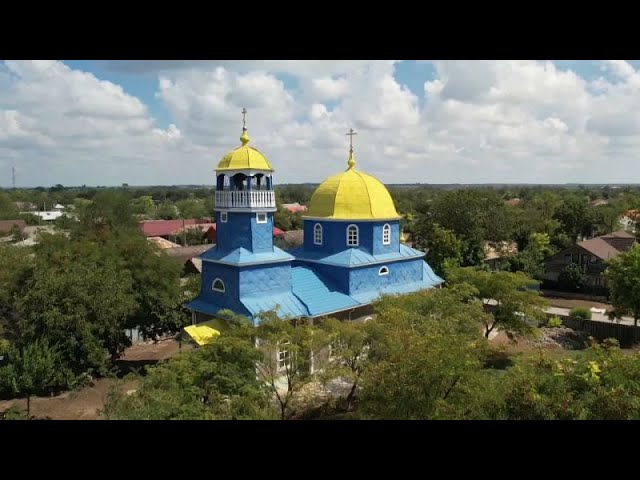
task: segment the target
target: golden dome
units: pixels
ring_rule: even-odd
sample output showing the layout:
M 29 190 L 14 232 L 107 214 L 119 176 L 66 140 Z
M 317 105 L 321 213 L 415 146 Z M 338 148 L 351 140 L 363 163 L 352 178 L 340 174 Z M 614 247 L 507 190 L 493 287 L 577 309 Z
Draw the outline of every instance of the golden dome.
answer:
M 217 171 L 240 170 L 262 170 L 273 171 L 273 169 L 264 155 L 255 148 L 248 146 L 250 139 L 245 128 L 243 128 L 243 132 L 240 138 L 242 145 L 236 149 L 231 151 L 225 155 L 219 163 L 215 170 Z
M 348 163 L 349 167 L 346 171 L 330 177 L 317 188 L 310 201 L 307 216 L 310 217 L 343 220 L 388 220 L 401 218 L 397 212 L 392 198 L 385 186 L 373 176 L 366 174 L 355 169 L 355 158 L 351 150 Z

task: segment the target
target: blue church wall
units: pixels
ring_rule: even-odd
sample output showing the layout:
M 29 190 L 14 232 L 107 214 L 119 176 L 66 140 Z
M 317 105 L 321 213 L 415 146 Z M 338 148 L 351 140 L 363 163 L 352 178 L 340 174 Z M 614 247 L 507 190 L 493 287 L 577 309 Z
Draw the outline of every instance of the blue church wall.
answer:
M 413 260 L 383 264 L 379 264 L 368 267 L 358 268 L 351 269 L 349 277 L 349 293 L 354 293 L 372 290 L 379 290 L 384 294 L 384 288 L 393 285 L 399 285 L 419 281 L 422 279 L 423 262 L 422 258 Z M 386 267 L 390 273 L 384 275 L 379 275 L 379 272 L 382 267 Z
M 256 253 L 271 251 L 273 247 L 273 218 L 272 213 L 267 212 L 267 223 L 257 223 L 257 218 L 256 213 L 248 212 L 235 212 L 229 209 L 228 214 L 228 219 L 226 223 L 221 223 L 220 218 L 221 212 L 216 212 L 216 226 L 217 248 L 223 251 L 230 251 L 239 248 L 244 248 Z
M 373 228 L 373 253 L 374 255 L 387 253 L 398 252 L 400 243 L 400 228 L 399 221 L 390 221 L 386 222 L 374 223 Z M 390 239 L 391 241 L 389 245 L 383 245 L 383 229 L 385 224 L 389 224 L 391 236 Z
M 208 262 L 203 262 L 203 266 L 200 298 L 205 301 L 213 304 L 222 308 L 227 308 L 239 313 L 247 312 L 245 308 L 240 302 L 238 294 L 239 288 L 239 272 L 237 268 L 230 266 Z M 223 281 L 225 289 L 225 293 L 214 291 L 212 288 L 214 280 L 218 278 Z
M 329 221 L 304 220 L 304 250 L 309 251 L 324 252 L 329 254 L 339 252 L 349 248 L 356 248 L 347 246 L 347 229 L 349 225 L 357 225 L 359 233 L 359 248 L 372 254 L 388 253 L 399 250 L 399 240 L 400 236 L 399 225 L 399 221 L 379 222 L 367 222 L 347 221 L 343 222 Z M 321 224 L 323 231 L 323 241 L 322 245 L 314 245 L 314 229 L 316 224 Z M 383 245 L 383 240 L 382 233 L 383 227 L 387 222 L 391 227 L 391 245 Z
M 291 287 L 291 262 L 284 263 L 286 264 L 264 265 L 259 265 L 241 268 L 239 275 L 239 296 L 262 295 L 276 293 L 282 293 L 290 291 Z

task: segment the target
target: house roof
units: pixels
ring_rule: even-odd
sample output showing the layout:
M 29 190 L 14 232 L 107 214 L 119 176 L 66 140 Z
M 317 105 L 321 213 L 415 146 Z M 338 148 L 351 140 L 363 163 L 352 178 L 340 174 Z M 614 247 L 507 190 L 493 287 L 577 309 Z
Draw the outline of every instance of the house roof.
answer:
M 26 222 L 23 220 L 0 220 L 0 233 L 9 232 L 15 227 L 19 228 L 21 232 L 26 226 Z
M 521 204 L 522 202 L 523 201 L 519 198 L 511 198 L 513 199 L 506 200 L 505 203 L 509 206 L 516 206 Z
M 296 202 L 296 203 L 284 204 L 280 205 L 283 206 L 281 207 L 292 213 L 303 212 L 307 211 L 307 207 Z
M 162 249 L 178 248 L 182 247 L 179 244 L 172 242 L 161 237 L 148 237 L 147 240 Z
M 623 230 L 616 232 L 599 237 L 602 239 L 613 247 L 622 252 L 628 251 L 636 242 L 635 236 Z
M 601 237 L 598 237 L 577 243 L 577 245 L 590 253 L 603 260 L 608 260 L 617 256 L 622 252 L 614 247 L 614 246 L 607 242 Z
M 201 255 L 210 249 L 214 247 L 214 245 L 208 244 L 198 245 L 185 247 L 171 248 L 165 249 L 164 252 L 171 256 L 183 261 L 186 261 L 197 256 Z
M 607 199 L 596 199 L 592 201 L 591 202 L 591 206 L 595 207 L 598 206 L 606 205 L 609 203 Z
M 516 242 L 508 242 L 504 241 L 495 243 L 486 241 L 485 244 L 485 261 L 496 260 L 504 257 L 518 252 L 518 247 Z
M 304 230 L 301 229 L 297 230 L 292 230 L 284 232 L 283 238 L 287 243 L 293 247 L 296 247 L 302 245 L 304 241 Z
M 171 235 L 175 234 L 185 226 L 208 223 L 207 221 L 202 219 L 178 219 L 176 220 L 154 220 L 141 222 L 139 226 L 143 233 L 147 237 L 151 237 Z

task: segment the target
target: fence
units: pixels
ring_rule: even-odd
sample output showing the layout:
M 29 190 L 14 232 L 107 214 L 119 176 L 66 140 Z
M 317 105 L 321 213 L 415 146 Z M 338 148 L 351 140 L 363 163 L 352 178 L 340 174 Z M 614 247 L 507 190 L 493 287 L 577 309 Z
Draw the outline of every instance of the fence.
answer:
M 619 341 L 621 346 L 629 346 L 635 342 L 634 332 L 640 339 L 640 327 L 612 322 L 610 323 L 606 322 L 561 316 L 564 325 L 574 330 L 585 332 L 589 335 L 600 341 L 610 338 L 614 338 Z

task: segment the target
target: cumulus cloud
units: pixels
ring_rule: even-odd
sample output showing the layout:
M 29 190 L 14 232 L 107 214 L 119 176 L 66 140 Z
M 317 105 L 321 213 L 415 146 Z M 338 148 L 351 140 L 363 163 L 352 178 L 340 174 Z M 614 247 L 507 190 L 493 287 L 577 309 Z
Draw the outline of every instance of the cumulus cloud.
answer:
M 396 61 L 277 61 L 106 61 L 101 64 L 108 71 L 156 77 L 154 105 L 129 93 L 126 83 L 120 85 L 56 61 L 5 61 L 0 67 L 0 173 L 0 185 L 9 184 L 8 163 L 18 163 L 24 184 L 213 183 L 213 169 L 222 155 L 239 144 L 242 107 L 249 109 L 248 124 L 252 143 L 270 158 L 280 182 L 317 182 L 346 167 L 349 127 L 358 131 L 355 141 L 357 166 L 387 182 L 544 182 L 548 183 L 640 181 L 635 159 L 640 137 L 640 73 L 626 61 L 601 61 L 601 76 L 592 80 L 550 61 L 433 61 L 435 74 L 422 79 L 422 89 L 402 76 Z M 168 112 L 163 126 L 154 116 L 159 108 Z

